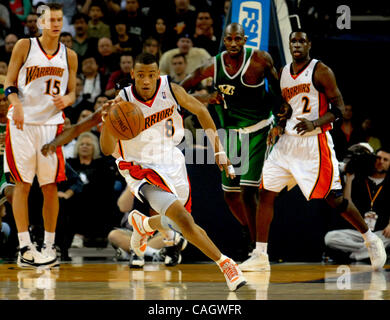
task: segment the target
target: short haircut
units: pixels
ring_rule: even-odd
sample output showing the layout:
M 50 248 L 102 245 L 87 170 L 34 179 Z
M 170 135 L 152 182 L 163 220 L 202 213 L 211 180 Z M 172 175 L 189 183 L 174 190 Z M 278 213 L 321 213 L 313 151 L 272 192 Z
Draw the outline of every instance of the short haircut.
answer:
M 374 153 L 378 154 L 379 151 L 384 151 L 382 152 L 390 153 L 390 144 L 385 144 L 387 145 L 383 145 Z
M 74 155 L 77 159 L 78 157 L 78 150 L 81 144 L 82 137 L 83 138 L 88 137 L 92 139 L 93 147 L 94 145 L 93 159 L 96 159 L 100 157 L 100 150 L 99 143 L 98 139 L 96 135 L 90 132 L 84 132 L 79 136 L 74 147 Z
M 172 61 L 174 58 L 178 58 L 182 57 L 186 63 L 187 61 L 186 56 L 184 54 L 180 53 L 176 54 L 172 57 Z
M 83 62 L 88 59 L 93 58 L 97 64 L 98 62 L 96 56 L 92 54 L 86 54 L 81 60 L 81 62 Z
M 226 27 L 224 34 L 225 37 L 227 33 L 228 32 L 233 29 L 233 30 L 237 30 L 236 31 L 243 34 L 244 36 L 245 34 L 245 30 L 241 24 L 234 22 L 230 24 Z
M 63 10 L 63 5 L 59 3 L 48 3 L 44 5 L 46 6 L 51 10 Z
M 38 8 L 42 6 L 42 12 L 40 14 L 36 13 L 31 13 L 29 14 L 34 14 L 41 17 L 45 14 L 45 9 L 46 7 L 49 8 L 49 12 L 50 10 L 57 11 L 63 11 L 63 5 L 59 3 L 42 3 L 42 4 L 38 6 Z
M 101 9 L 103 16 L 104 14 L 105 6 L 104 2 L 103 2 L 99 0 L 93 0 L 89 8 L 88 12 L 90 11 L 92 7 L 98 7 Z
M 132 54 L 130 53 L 125 53 L 127 52 L 120 54 L 119 59 L 119 61 L 122 57 L 126 56 L 130 56 L 132 59 L 134 63 L 134 58 Z
M 301 29 L 297 29 L 292 31 L 291 32 L 289 35 L 289 40 L 290 40 L 293 33 L 305 33 L 308 40 L 311 41 L 311 35 L 305 30 Z
M 104 94 L 100 94 L 95 98 L 94 102 L 94 106 L 96 104 L 98 99 L 102 97 L 104 97 L 108 99 L 108 97 Z
M 158 63 L 157 59 L 153 54 L 147 53 L 140 53 L 136 58 L 134 62 L 134 64 L 138 63 L 142 64 L 146 64 L 147 65 L 155 63 L 158 65 Z
M 88 23 L 90 19 L 89 16 L 83 13 L 77 13 L 73 16 L 72 20 L 72 24 L 74 24 L 76 20 L 78 20 L 82 19 L 87 23 Z
M 69 32 L 65 32 L 67 31 L 63 32 L 60 34 L 60 38 L 61 37 L 69 36 L 73 38 L 72 34 Z

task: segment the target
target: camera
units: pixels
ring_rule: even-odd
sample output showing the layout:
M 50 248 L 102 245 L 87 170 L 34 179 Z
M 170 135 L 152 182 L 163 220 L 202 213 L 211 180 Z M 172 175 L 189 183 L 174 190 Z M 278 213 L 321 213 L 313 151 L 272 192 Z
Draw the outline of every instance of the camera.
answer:
M 373 174 L 375 167 L 376 156 L 373 152 L 372 147 L 367 143 L 358 143 L 348 148 L 347 154 L 342 163 L 340 170 L 343 174 L 343 172 L 362 176 L 367 177 Z

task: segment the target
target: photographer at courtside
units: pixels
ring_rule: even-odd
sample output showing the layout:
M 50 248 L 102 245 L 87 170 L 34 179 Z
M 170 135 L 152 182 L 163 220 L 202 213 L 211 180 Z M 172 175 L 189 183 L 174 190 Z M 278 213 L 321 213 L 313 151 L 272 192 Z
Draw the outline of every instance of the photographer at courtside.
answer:
M 390 179 L 387 174 L 390 164 L 390 147 L 380 148 L 375 154 L 371 152 L 361 144 L 350 146 L 349 153 L 345 160 L 345 197 L 354 203 L 357 208 L 362 214 L 369 228 L 381 238 L 386 248 L 390 247 L 390 203 L 388 200 L 390 196 Z M 341 257 L 345 254 L 350 259 L 359 261 L 369 258 L 368 251 L 364 244 L 364 241 L 359 232 L 353 229 L 341 229 L 328 232 L 325 236 L 325 245 L 336 255 L 333 257 Z

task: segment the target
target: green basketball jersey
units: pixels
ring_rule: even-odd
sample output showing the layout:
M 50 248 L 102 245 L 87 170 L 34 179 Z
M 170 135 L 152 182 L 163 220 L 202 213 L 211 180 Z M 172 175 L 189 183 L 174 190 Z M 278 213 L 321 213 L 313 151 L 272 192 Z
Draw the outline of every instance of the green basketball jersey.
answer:
M 0 179 L 3 174 L 4 168 L 4 163 L 5 143 L 4 145 L 0 144 Z M 6 129 L 6 124 L 0 123 L 0 133 L 5 133 Z
M 236 74 L 231 76 L 226 72 L 223 57 L 227 53 L 224 51 L 216 56 L 214 62 L 214 84 L 218 91 L 224 94 L 226 105 L 220 105 L 216 107 L 221 123 L 222 127 L 235 129 L 247 127 L 269 118 L 271 114 L 272 106 L 268 100 L 269 94 L 266 90 L 265 85 L 265 81 L 257 85 L 248 85 L 244 83 L 243 77 L 249 65 L 253 52 L 252 48 L 244 47 L 245 54 L 244 61 Z

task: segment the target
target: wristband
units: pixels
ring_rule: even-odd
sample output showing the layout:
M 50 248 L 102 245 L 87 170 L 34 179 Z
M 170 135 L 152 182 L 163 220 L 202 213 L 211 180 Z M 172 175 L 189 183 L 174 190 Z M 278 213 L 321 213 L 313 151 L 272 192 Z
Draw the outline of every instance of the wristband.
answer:
M 14 86 L 10 86 L 6 88 L 4 94 L 5 92 L 5 97 L 7 97 L 11 94 L 14 93 L 18 94 L 18 88 Z
M 213 155 L 216 156 L 220 154 L 226 154 L 226 152 L 224 151 L 219 151 L 221 152 L 217 152 Z

